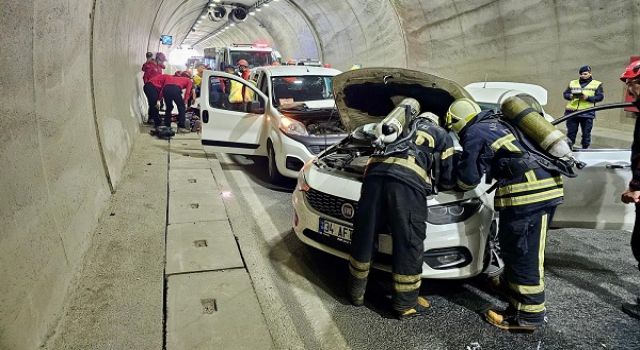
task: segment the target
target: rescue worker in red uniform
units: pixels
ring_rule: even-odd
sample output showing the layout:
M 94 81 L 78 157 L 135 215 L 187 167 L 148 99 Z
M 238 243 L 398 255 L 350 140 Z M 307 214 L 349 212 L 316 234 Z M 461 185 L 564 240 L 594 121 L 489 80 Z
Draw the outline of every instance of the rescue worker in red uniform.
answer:
M 184 74 L 188 75 L 188 72 L 179 72 L 180 76 L 175 76 L 166 75 L 161 92 L 161 98 L 163 98 L 166 106 L 165 117 L 165 126 L 170 127 L 173 105 L 175 103 L 178 109 L 178 116 L 177 120 L 178 128 L 178 132 L 186 133 L 190 132 L 190 128 L 186 127 L 185 120 L 186 105 L 190 104 L 193 86 L 192 81 L 189 77 L 183 76 Z M 184 98 L 182 95 L 183 88 L 185 91 Z
M 163 53 L 159 52 L 156 56 L 156 59 L 153 59 L 152 55 L 149 51 L 147 54 L 147 60 L 142 67 L 142 71 L 144 71 L 143 80 L 144 83 L 143 90 L 147 98 L 148 106 L 148 122 L 153 122 L 157 127 L 159 124 L 159 111 L 157 103 L 159 99 L 159 95 L 162 84 L 160 84 L 160 87 L 150 84 L 150 80 L 154 78 L 162 75 L 162 69 L 164 69 L 164 65 L 162 64 L 166 59 Z M 158 123 L 155 123 L 157 119 Z
M 159 106 L 160 94 L 165 82 L 167 75 L 159 74 L 150 79 L 144 86 L 143 90 L 147 98 L 148 103 L 149 107 L 149 121 L 152 121 L 156 129 L 160 126 L 161 123 L 159 111 Z
M 396 140 L 372 155 L 367 164 L 355 218 L 349 263 L 348 293 L 352 304 L 358 306 L 363 305 L 368 276 L 374 251 L 379 233 L 391 233 L 393 249 L 392 254 L 392 271 L 393 285 L 392 306 L 397 317 L 403 319 L 415 316 L 424 312 L 430 305 L 427 299 L 419 296 L 424 250 L 423 242 L 426 234 L 427 196 L 433 193 L 436 185 L 441 189 L 452 188 L 454 184 L 452 178 L 453 160 L 453 143 L 446 131 L 438 125 L 439 118 L 434 114 L 428 112 L 416 117 L 413 121 L 407 120 L 402 128 L 406 129 Z
M 636 118 L 632 146 L 631 161 L 632 179 L 629 184 L 627 190 L 622 194 L 621 199 L 624 203 L 634 203 L 636 207 L 636 216 L 631 241 L 631 246 L 634 257 L 638 261 L 640 270 L 640 170 L 640 113 L 636 113 Z M 634 104 L 640 111 L 640 61 L 635 61 L 628 66 L 620 77 L 625 84 L 629 94 L 633 99 Z M 638 295 L 635 303 L 625 303 L 621 306 L 624 312 L 635 318 L 640 319 L 640 295 Z
M 144 73 L 143 78 L 143 82 L 146 84 L 149 80 L 158 75 L 162 74 L 163 69 L 165 68 L 164 63 L 166 59 L 165 55 L 161 52 L 158 52 L 155 59 L 149 57 L 150 51 L 147 54 L 147 61 L 143 64 L 142 69 Z
M 463 150 L 456 168 L 458 191 L 468 191 L 474 189 L 480 182 L 484 175 L 497 181 L 498 185 L 494 201 L 494 208 L 500 212 L 499 237 L 502 257 L 505 265 L 500 287 L 509 300 L 509 305 L 505 311 L 488 310 L 484 318 L 491 324 L 504 330 L 532 332 L 544 323 L 545 314 L 544 255 L 547 230 L 556 207 L 563 202 L 563 185 L 560 173 L 543 168 L 535 160 L 535 156 L 525 145 L 524 136 L 500 118 L 493 110 L 482 111 L 474 101 L 465 98 L 454 101 L 447 114 L 448 125 L 459 137 Z

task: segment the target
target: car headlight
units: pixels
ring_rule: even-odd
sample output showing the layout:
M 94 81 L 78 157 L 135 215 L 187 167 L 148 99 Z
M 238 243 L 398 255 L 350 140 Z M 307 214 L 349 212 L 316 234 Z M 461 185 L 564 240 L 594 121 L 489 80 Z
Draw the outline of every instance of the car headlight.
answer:
M 430 224 L 439 225 L 463 222 L 479 211 L 483 203 L 477 198 L 476 198 L 466 200 L 428 207 L 428 211 L 427 220 Z
M 291 118 L 286 117 L 282 117 L 279 124 L 279 129 L 286 134 L 305 136 L 309 135 L 308 134 L 307 130 L 304 124 L 298 121 Z

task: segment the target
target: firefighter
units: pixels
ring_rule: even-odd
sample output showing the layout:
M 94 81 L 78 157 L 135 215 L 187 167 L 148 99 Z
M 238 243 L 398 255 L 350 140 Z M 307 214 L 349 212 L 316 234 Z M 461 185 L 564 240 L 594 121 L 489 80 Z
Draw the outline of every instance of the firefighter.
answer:
M 472 100 L 464 98 L 453 102 L 447 113 L 447 125 L 458 134 L 463 150 L 456 168 L 458 191 L 468 191 L 474 189 L 485 175 L 490 179 L 495 179 L 498 184 L 493 207 L 500 212 L 499 237 L 505 269 L 499 285 L 503 295 L 508 297 L 509 305 L 505 311 L 490 310 L 485 313 L 485 319 L 491 324 L 504 330 L 532 332 L 544 323 L 545 314 L 544 273 L 544 254 L 547 229 L 556 208 L 563 200 L 562 178 L 559 173 L 539 166 L 534 153 L 528 151 L 529 140 L 504 121 L 492 110 L 484 111 Z
M 366 286 L 377 234 L 390 232 L 392 239 L 392 268 L 393 290 L 392 303 L 395 314 L 400 320 L 422 314 L 430 305 L 427 299 L 419 296 L 424 249 L 423 244 L 426 235 L 427 197 L 435 191 L 435 184 L 442 189 L 452 188 L 453 148 L 451 139 L 445 130 L 438 125 L 438 117 L 431 113 L 426 113 L 406 123 L 391 120 L 380 129 L 394 129 L 389 125 L 395 125 L 396 134 L 392 139 L 388 133 L 379 134 L 382 148 L 369 158 L 364 177 L 361 195 L 356 213 L 349 263 L 348 293 L 352 304 L 358 306 L 363 305 Z M 402 125 L 408 125 L 408 131 L 398 134 Z
M 231 80 L 229 88 L 229 97 L 230 109 L 238 111 L 246 111 L 246 103 L 252 101 L 254 98 L 254 92 L 243 84 L 235 80 Z M 241 78 L 252 83 L 256 83 L 250 80 L 250 70 L 248 63 L 245 59 L 240 59 L 237 64 L 238 70 Z
M 640 268 L 640 171 L 640 114 L 636 112 L 636 119 L 633 137 L 631 159 L 632 179 L 629 184 L 627 190 L 622 194 L 621 199 L 624 203 L 634 203 L 636 207 L 636 216 L 631 241 L 631 246 L 634 257 L 639 263 L 638 267 Z M 620 77 L 625 84 L 629 95 L 633 98 L 635 106 L 640 110 L 640 61 L 635 61 L 629 65 Z M 623 311 L 634 318 L 640 319 L 640 294 L 636 299 L 636 303 L 624 303 L 622 306 Z

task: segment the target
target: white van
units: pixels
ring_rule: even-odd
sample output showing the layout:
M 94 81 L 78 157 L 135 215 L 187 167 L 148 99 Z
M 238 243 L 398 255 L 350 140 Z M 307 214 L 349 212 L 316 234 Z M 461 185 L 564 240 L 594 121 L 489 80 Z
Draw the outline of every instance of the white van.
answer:
M 276 182 L 283 177 L 295 178 L 305 163 L 319 153 L 348 136 L 337 113 L 333 96 L 333 77 L 341 72 L 330 68 L 298 66 L 271 66 L 252 69 L 250 83 L 237 76 L 215 71 L 205 71 L 200 99 L 202 124 L 202 143 L 207 152 L 214 152 L 266 156 L 268 160 L 268 174 L 271 181 Z M 232 83 L 237 90 L 240 85 L 245 93 L 245 103 L 229 103 Z

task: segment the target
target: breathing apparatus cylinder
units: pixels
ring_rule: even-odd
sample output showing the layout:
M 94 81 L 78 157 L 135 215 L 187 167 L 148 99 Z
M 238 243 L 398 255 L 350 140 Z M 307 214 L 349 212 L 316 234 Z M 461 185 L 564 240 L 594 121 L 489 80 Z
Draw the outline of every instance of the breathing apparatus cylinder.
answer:
M 404 127 L 409 125 L 409 123 L 420 113 L 420 104 L 416 99 L 410 98 L 404 98 L 381 122 L 376 125 L 375 130 L 376 140 L 372 143 L 377 147 L 384 147 L 384 144 L 389 144 L 395 141 L 402 134 Z
M 502 103 L 502 116 L 511 124 L 518 128 L 546 152 L 554 157 L 569 160 L 574 160 L 573 153 L 564 134 L 548 121 L 544 117 L 541 113 L 541 109 L 537 110 L 529 103 L 519 96 L 511 96 Z

